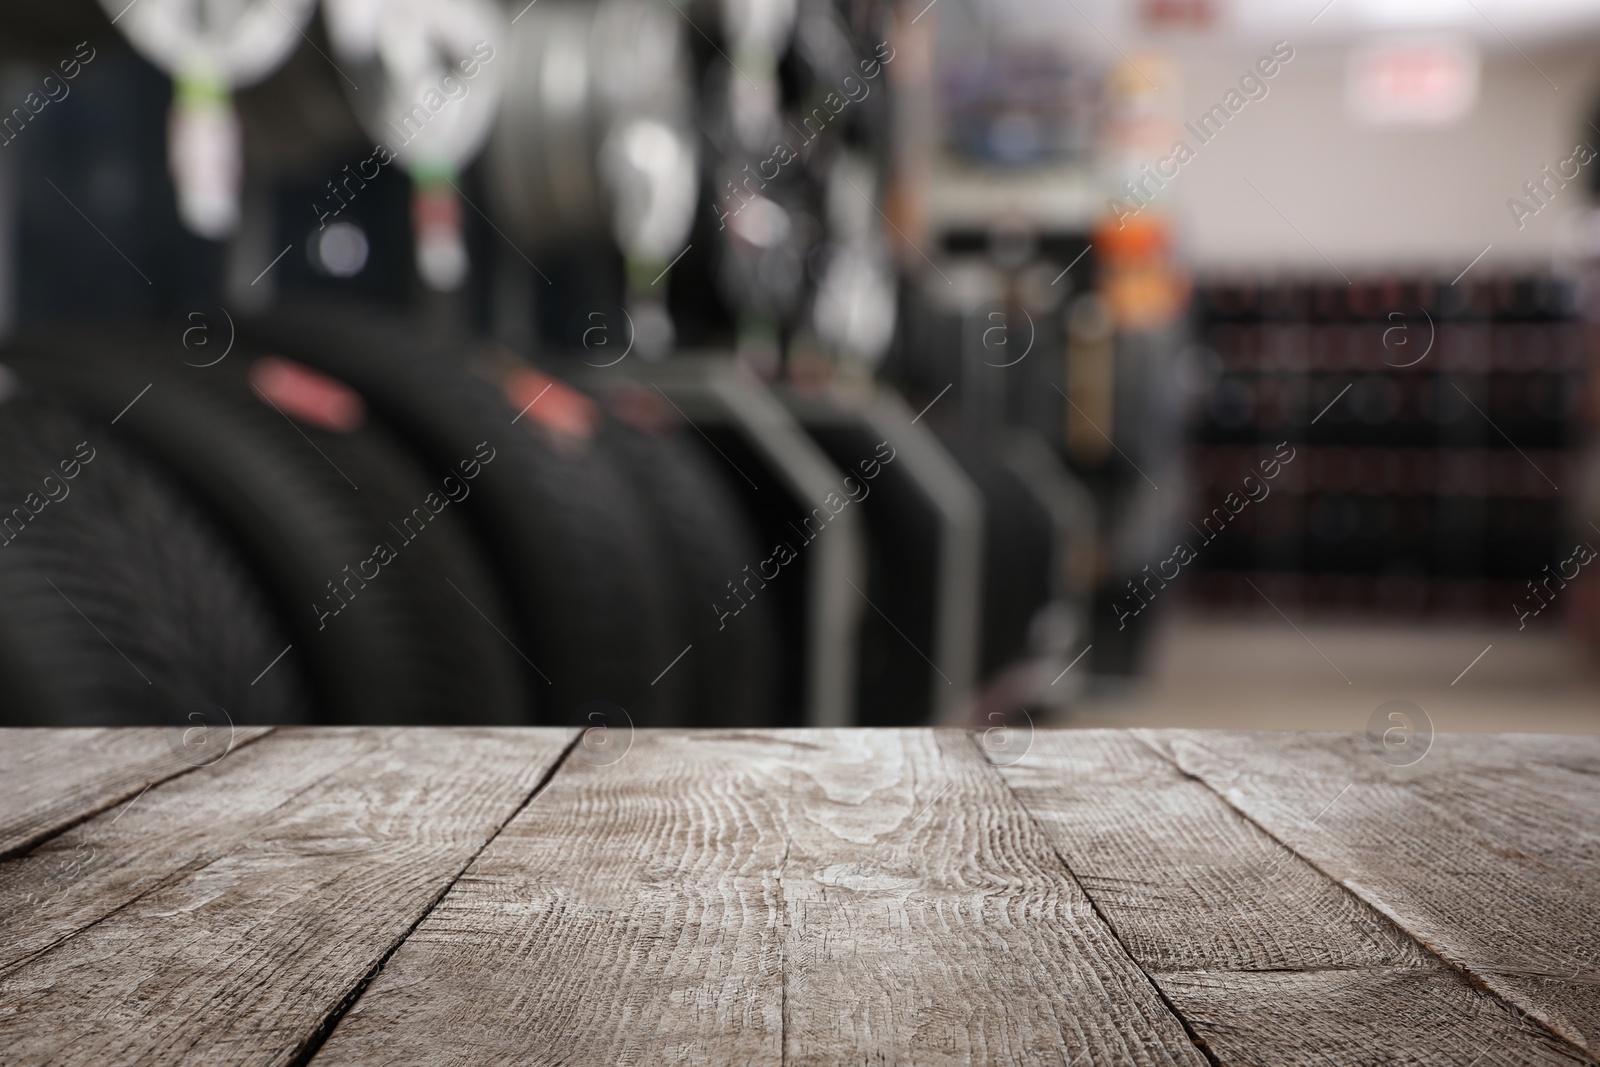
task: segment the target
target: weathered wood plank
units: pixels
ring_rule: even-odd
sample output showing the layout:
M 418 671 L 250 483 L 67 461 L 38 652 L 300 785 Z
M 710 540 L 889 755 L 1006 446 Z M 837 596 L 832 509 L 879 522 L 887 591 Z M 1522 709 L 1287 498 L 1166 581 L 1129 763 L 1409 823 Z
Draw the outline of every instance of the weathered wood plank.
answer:
M 1424 759 L 1405 770 L 1402 779 L 1411 787 L 1529 858 L 1570 872 L 1583 871 L 1600 873 L 1600 741 L 1600 737 L 1559 738 L 1546 735 L 1453 735 L 1443 737 Z M 1338 774 L 1346 763 L 1328 763 L 1328 772 Z
M 238 748 L 265 734 L 268 728 L 220 727 L 191 736 L 189 750 L 164 729 L 46 729 L 0 728 L 0 858 L 18 854 L 68 827 L 112 806 L 129 801 L 147 787 L 186 773 L 217 756 L 193 745 L 194 738 L 203 735 L 204 743 Z
M 796 745 L 773 736 L 640 731 L 621 760 L 599 766 L 573 754 L 537 799 L 509 824 L 400 948 L 318 1053 L 316 1064 L 478 1065 L 498 1063 L 584 1065 L 761 1065 L 781 1062 L 783 910 L 779 878 L 787 845 L 782 811 Z
M 1430 754 L 1412 767 L 1385 764 L 1361 735 L 1275 735 L 1163 731 L 1150 738 L 1186 772 L 1205 780 L 1239 810 L 1450 962 L 1592 1055 L 1600 1047 L 1600 902 L 1590 850 L 1593 812 L 1600 811 L 1600 779 L 1578 769 L 1592 760 L 1593 740 L 1564 738 L 1566 752 L 1540 771 L 1526 755 L 1556 756 L 1557 745 L 1514 738 L 1437 738 Z M 1562 800 L 1562 807 L 1539 816 L 1533 808 L 1541 795 Z M 1542 826 L 1536 839 L 1518 840 L 1518 827 Z
M 0 862 L 0 975 L 166 883 L 174 882 L 241 846 L 249 837 L 281 816 L 277 809 L 308 788 L 386 744 L 386 737 L 367 730 L 287 730 L 229 754 L 223 759 L 153 787 L 134 800 L 66 830 L 25 853 Z
M 1398 970 L 1257 972 L 1249 973 L 1172 972 L 1162 976 L 1161 987 L 1172 995 L 1189 1024 L 1206 1037 L 1220 1062 L 1231 1067 L 1296 1067 L 1303 1064 L 1342 1067 L 1503 1067 L 1528 1064 L 1591 1065 L 1594 1061 L 1538 1025 L 1487 999 L 1460 996 L 1461 977 L 1445 971 L 1407 968 Z
M 0 977 L 0 1044 L 7 1064 L 288 1063 L 308 1047 L 487 841 L 528 800 L 573 735 L 568 730 L 368 729 L 361 734 L 377 743 L 353 761 L 288 793 L 249 834 L 218 812 L 219 846 L 176 879 L 159 885 Z M 230 758 L 218 766 L 212 784 L 264 774 L 273 761 Z M 258 782 L 270 801 L 274 787 Z M 206 804 L 204 789 L 193 800 Z
M 1526 1021 L 1501 999 L 1476 988 L 1379 913 L 1297 856 L 1127 731 L 1050 731 L 1035 734 L 1026 756 L 1000 772 L 1043 829 L 1131 954 L 1210 1050 L 1224 1063 L 1377 1065 L 1395 1063 L 1467 1065 L 1493 1046 L 1496 1065 L 1590 1062 L 1569 1045 Z
M 1594 1064 L 1577 1046 L 1595 1034 L 1600 742 L 1570 738 L 1444 738 L 1413 768 L 1383 765 L 1359 738 L 1115 732 L 1042 734 L 1020 765 L 991 769 L 964 735 L 916 730 L 639 735 L 635 750 L 612 767 L 570 762 L 439 901 L 453 877 L 535 787 L 570 732 L 287 730 L 152 788 L 129 768 L 169 750 L 162 731 L 119 731 L 77 772 L 78 749 L 98 731 L 21 731 L 18 746 L 0 736 L 0 778 L 38 846 L 0 863 L 0 1062 L 284 1063 L 305 1059 L 347 1001 L 361 995 L 315 1063 L 1059 1063 L 1202 1063 L 1150 982 L 1224 1063 Z M 51 776 L 89 802 L 51 807 Z M 1400 927 L 1487 986 L 1466 982 Z M 361 984 L 394 951 L 364 996 Z
M 785 1063 L 821 1067 L 842 1062 L 935 1065 L 980 1064 L 1204 1064 L 1203 1057 L 1094 910 L 1043 834 L 961 730 L 841 731 L 822 749 L 797 754 L 789 818 L 792 846 L 784 867 L 783 890 L 789 913 Z
M 571 759 L 404 943 L 315 1057 L 318 1065 L 619 1064 L 1204 1064 L 1204 1059 L 1097 917 L 1031 821 L 961 733 L 918 731 L 786 731 L 757 734 L 640 733 L 626 759 L 602 768 Z

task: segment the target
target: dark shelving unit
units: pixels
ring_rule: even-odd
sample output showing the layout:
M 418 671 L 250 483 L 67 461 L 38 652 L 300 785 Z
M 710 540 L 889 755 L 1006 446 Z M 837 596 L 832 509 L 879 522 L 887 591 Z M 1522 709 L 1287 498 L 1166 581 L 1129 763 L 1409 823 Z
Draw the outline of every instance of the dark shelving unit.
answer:
M 1207 516 L 1280 441 L 1296 449 L 1267 498 L 1244 509 L 1201 553 L 1189 595 L 1207 604 L 1264 607 L 1262 593 L 1284 610 L 1390 612 L 1408 615 L 1505 615 L 1529 578 L 1564 555 L 1564 499 L 1577 482 L 1578 412 L 1587 358 L 1582 324 L 1573 317 L 1570 287 L 1550 276 L 1488 276 L 1451 283 L 1426 277 L 1334 282 L 1215 280 L 1197 287 L 1197 363 L 1208 384 L 1191 410 L 1188 451 L 1192 514 Z

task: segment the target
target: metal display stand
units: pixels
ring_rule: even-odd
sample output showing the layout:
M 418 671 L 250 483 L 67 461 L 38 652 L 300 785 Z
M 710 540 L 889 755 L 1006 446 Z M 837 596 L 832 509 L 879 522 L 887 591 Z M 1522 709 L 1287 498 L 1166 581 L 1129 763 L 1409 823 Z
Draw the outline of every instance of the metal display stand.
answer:
M 728 360 L 713 357 L 680 356 L 660 364 L 635 364 L 630 373 L 621 366 L 614 369 L 660 391 L 715 449 L 714 436 L 732 435 L 756 458 L 761 470 L 739 470 L 729 483 L 757 498 L 776 490 L 787 496 L 797 514 L 820 508 L 830 493 L 843 494 L 844 475 L 772 393 L 742 377 Z M 857 590 L 865 582 L 867 536 L 861 513 L 847 506 L 827 523 L 827 528 L 799 549 L 806 561 L 805 574 L 801 719 L 807 727 L 837 727 L 856 723 L 858 630 L 867 605 Z M 602 380 L 596 373 L 588 381 Z
M 921 587 L 934 589 L 933 616 L 926 628 L 932 641 L 926 687 L 928 721 L 956 726 L 973 699 L 977 682 L 983 563 L 983 501 L 980 492 L 927 428 L 916 424 L 910 410 L 898 395 L 880 387 L 862 398 L 783 391 L 783 402 L 834 460 L 849 470 L 851 458 L 840 451 L 846 442 L 827 431 L 859 428 L 858 436 L 887 442 L 896 451 L 894 473 L 908 480 L 926 510 L 911 521 L 895 523 L 894 538 L 922 535 L 931 544 L 919 555 L 933 563 L 930 570 L 914 578 Z M 890 533 L 880 526 L 870 534 L 879 541 Z M 896 552 L 897 544 L 878 544 L 880 553 Z M 890 620 L 897 628 L 912 625 L 908 620 Z M 870 516 L 875 505 L 865 504 Z

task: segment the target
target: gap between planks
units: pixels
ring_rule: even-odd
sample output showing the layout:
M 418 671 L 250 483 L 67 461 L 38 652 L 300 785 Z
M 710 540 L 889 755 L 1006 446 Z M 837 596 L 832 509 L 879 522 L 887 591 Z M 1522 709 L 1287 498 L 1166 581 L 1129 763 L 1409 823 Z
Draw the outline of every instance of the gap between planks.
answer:
M 348 993 L 329 1010 L 328 1014 L 289 1060 L 288 1067 L 308 1067 L 344 1016 L 352 1009 L 398 950 L 434 911 L 483 852 L 490 847 L 510 823 L 540 795 L 564 766 L 575 748 L 582 742 L 585 731 L 580 730 L 575 733 L 523 800 L 495 829 L 478 849 L 469 856 L 408 928 L 388 947 Z
M 284 743 L 252 746 L 220 774 L 185 776 L 151 794 L 133 821 L 120 823 L 109 810 L 85 825 L 99 828 L 81 841 L 106 846 L 106 857 L 70 882 L 109 891 L 103 902 L 79 892 L 74 903 L 57 909 L 55 926 L 127 905 L 4 981 L 0 1030 L 19 1039 L 2 1058 L 57 1062 L 134 1062 L 140 1050 L 165 1051 L 150 1062 L 168 1062 L 175 1047 L 241 1062 L 287 1063 L 451 878 L 529 797 L 574 737 L 571 730 L 280 731 Z M 74 831 L 14 863 L 31 865 L 33 878 L 10 879 L 11 889 L 27 889 L 54 870 L 50 856 L 59 857 L 79 832 Z M 29 1024 L 20 1014 L 38 1020 L 69 1013 L 78 1024 L 76 1037 Z M 178 867 L 196 871 L 201 874 L 150 892 L 138 892 Z M 139 1011 L 155 988 L 169 1011 Z M 84 1012 L 78 1006 L 98 1001 L 105 1010 Z
M 1577 1061 L 1591 1060 L 1592 1053 L 1570 1037 L 1531 1013 L 1470 967 L 1458 963 L 1440 951 L 1427 939 L 1412 930 L 1393 909 L 1381 907 L 1362 896 L 1312 858 L 1233 801 L 1207 777 L 1187 770 L 1176 757 L 1151 740 L 1149 731 L 1135 729 L 1126 732 L 1139 744 L 1172 767 L 1181 776 L 1200 785 L 1240 818 L 1313 870 L 1361 907 L 1371 909 L 1384 917 L 1441 967 L 1460 976 L 1466 983 L 1494 1001 L 1528 1028 L 1570 1051 Z M 1188 1030 L 1190 1023 L 1168 1002 Z M 1309 973 L 1304 969 L 1296 968 L 1292 973 Z
M 63 816 L 18 839 L 8 846 L 0 849 L 0 863 L 22 856 L 98 816 L 125 801 L 135 801 L 149 790 L 209 766 L 216 762 L 190 764 L 177 758 L 179 766 L 171 767 L 169 773 L 164 773 L 155 763 L 143 774 L 130 780 L 125 790 L 109 792 L 99 800 L 88 801 L 74 814 Z M 228 752 L 236 751 L 269 736 L 276 727 L 238 728 Z M 0 736 L 10 731 L 0 729 Z M 18 732 L 26 728 L 10 728 Z
M 122 912 L 141 903 L 145 898 L 197 875 L 226 856 L 218 855 L 199 863 L 180 866 L 127 898 L 108 911 L 79 926 L 75 926 L 55 938 L 11 959 L 0 958 L 0 980 L 20 970 L 73 938 L 82 936 L 98 926 L 115 918 Z M 305 785 L 296 792 L 283 800 L 282 804 L 287 804 L 295 798 L 315 788 L 344 769 L 343 765 L 329 769 L 327 773 Z M 180 774 L 145 787 L 135 801 L 157 786 L 169 784 L 184 776 Z M 70 833 L 80 823 L 63 828 L 62 834 Z M 47 844 L 52 838 L 39 844 Z M 134 807 L 131 801 L 127 808 Z
M 1097 897 L 1089 891 L 1055 842 L 1054 837 L 997 766 L 989 758 L 975 730 L 966 730 L 968 741 L 978 750 L 980 759 L 1032 822 L 1068 877 L 1076 884 L 1101 924 L 1120 948 L 1132 966 L 1138 970 L 1159 1000 L 1178 1023 L 1200 1054 L 1214 1067 L 1222 1067 L 1221 1061 L 1196 1031 L 1190 1020 L 1181 1012 L 1137 957 L 1103 909 Z
M 406 1061 L 461 1064 L 507 1060 L 572 1063 L 816 1063 L 873 1061 L 907 1063 L 1089 1062 L 1209 1064 L 1092 907 L 1037 825 L 967 738 L 945 731 L 847 731 L 707 735 L 686 731 L 645 731 L 629 771 L 609 779 L 569 761 L 545 794 L 502 832 L 492 865 L 462 879 L 330 1037 L 316 1062 L 389 1063 L 402 1032 L 426 1037 L 436 1055 Z M 993 968 L 1006 995 L 983 991 L 997 1013 L 973 1012 L 949 975 L 973 976 L 977 964 Z M 932 886 L 936 898 L 895 919 L 896 894 L 906 887 Z M 427 989 L 441 975 L 452 975 L 451 996 L 487 1010 L 458 1012 Z M 747 832 L 718 834 L 722 811 Z M 575 841 L 591 843 L 584 863 L 569 861 Z M 934 842 L 921 829 L 925 813 L 934 817 Z M 1063 1001 L 1085 1010 L 1058 1019 Z M 953 989 L 955 1009 L 935 1007 Z M 1108 999 L 1126 1010 L 1099 1014 Z
M 583 735 L 575 734 L 522 800 L 449 879 L 412 925 L 399 935 L 345 996 L 329 1007 L 323 1019 L 289 1062 L 302 1067 L 315 1058 L 328 1037 L 383 971 L 388 962 L 455 887 L 474 862 L 501 837 L 502 832 L 540 796 L 559 773 L 567 769 L 572 751 Z M 1184 1013 L 1176 1008 L 1109 919 L 1096 896 L 1090 893 L 1037 815 L 998 766 L 981 757 L 985 776 L 994 775 L 1040 833 L 1066 877 L 1078 886 L 1095 915 L 1122 952 L 1152 986 L 1158 998 L 1206 1059 L 1214 1064 L 1220 1061 L 1196 1035 Z M 1374 906 L 1232 801 L 1204 777 L 1190 772 L 1142 733 L 1130 731 L 1132 738 L 1183 778 L 1200 784 L 1231 812 L 1328 881 L 1363 907 Z M 1386 910 L 1383 916 L 1428 954 L 1541 1031 L 1548 1029 L 1537 1019 L 1484 984 L 1471 969 L 1457 965 L 1438 953 Z M 128 799 L 125 794 L 42 838 L 39 844 Z M 785 1032 L 788 1024 L 787 1001 L 788 959 L 780 956 L 783 995 L 781 1017 Z M 178 778 L 195 768 L 184 768 L 151 783 L 146 789 Z M 792 919 L 786 906 L 783 916 L 786 930 Z M 790 841 L 784 843 L 784 861 L 788 858 Z M 975 736 L 967 731 L 967 742 L 977 744 Z M 1569 1046 L 1571 1041 L 1556 1034 L 1556 1039 Z M 791 768 L 789 793 L 793 794 L 793 772 Z

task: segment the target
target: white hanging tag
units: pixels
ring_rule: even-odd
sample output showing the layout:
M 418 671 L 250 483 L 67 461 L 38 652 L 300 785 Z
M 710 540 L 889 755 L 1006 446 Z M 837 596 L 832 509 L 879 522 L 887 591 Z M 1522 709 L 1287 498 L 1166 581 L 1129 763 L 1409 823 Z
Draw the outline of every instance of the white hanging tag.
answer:
M 242 139 L 238 119 L 227 87 L 209 74 L 187 73 L 178 75 L 169 120 L 168 143 L 169 166 L 176 186 L 179 215 L 186 226 L 199 235 L 212 240 L 224 239 L 236 229 L 240 216 L 240 191 L 242 180 Z
M 242 173 L 242 135 L 231 97 L 233 90 L 255 84 L 270 75 L 293 51 L 313 10 L 315 0 L 231 0 L 201 3 L 191 0 L 99 0 L 113 22 L 143 56 L 174 77 L 174 97 L 168 128 L 168 162 L 176 186 L 180 219 L 193 231 L 212 240 L 228 237 L 239 225 Z
M 440 292 L 455 291 L 465 282 L 469 269 L 469 260 L 463 234 L 459 199 L 451 179 L 452 169 L 439 163 L 431 167 L 419 166 L 413 172 L 413 224 L 416 246 L 416 263 L 419 274 L 429 287 Z
M 507 25 L 502 10 L 490 0 L 325 0 L 324 17 L 336 55 L 353 70 L 363 88 L 348 97 L 367 133 L 385 145 L 413 178 L 412 212 L 417 272 L 427 286 L 439 292 L 455 291 L 465 282 L 471 268 L 462 229 L 460 197 L 454 182 L 482 148 L 492 127 L 508 58 L 502 58 Z

